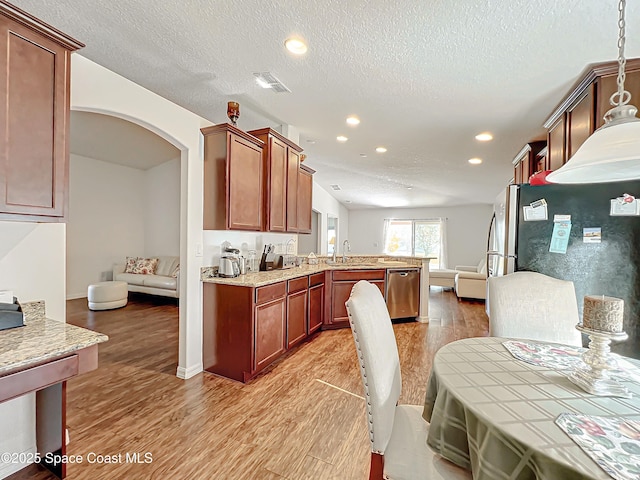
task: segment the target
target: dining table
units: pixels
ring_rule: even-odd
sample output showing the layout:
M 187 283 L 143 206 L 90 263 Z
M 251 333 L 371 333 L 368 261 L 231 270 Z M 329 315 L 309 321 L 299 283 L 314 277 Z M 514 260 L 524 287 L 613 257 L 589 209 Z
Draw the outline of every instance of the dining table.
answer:
M 623 385 L 628 389 L 630 398 L 596 395 L 587 392 L 570 380 L 570 371 L 527 362 L 515 357 L 505 346 L 511 339 L 495 337 L 479 337 L 454 341 L 440 348 L 435 356 L 428 382 L 423 417 L 430 425 L 427 440 L 428 447 L 454 463 L 471 471 L 475 480 L 575 480 L 590 479 L 605 480 L 613 478 L 559 426 L 557 419 L 563 416 L 588 416 L 604 421 L 621 421 L 640 426 L 640 372 L 624 378 Z M 632 476 L 615 478 L 640 478 L 640 454 L 625 466 Z M 639 372 L 640 361 L 623 357 L 629 369 Z M 596 424 L 591 432 L 597 442 L 602 429 Z M 599 447 L 602 454 L 607 455 L 607 442 Z M 640 448 L 629 439 L 629 448 Z M 556 351 L 562 352 L 563 346 L 557 346 Z M 536 341 L 540 345 L 555 345 Z

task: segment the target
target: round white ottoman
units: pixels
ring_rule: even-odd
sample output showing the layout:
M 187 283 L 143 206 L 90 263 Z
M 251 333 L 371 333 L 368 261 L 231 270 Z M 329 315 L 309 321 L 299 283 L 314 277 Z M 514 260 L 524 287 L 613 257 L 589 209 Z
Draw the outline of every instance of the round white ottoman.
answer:
M 128 294 L 127 283 L 123 281 L 106 281 L 90 285 L 88 288 L 88 306 L 90 310 L 105 310 L 118 308 L 126 306 L 128 298 Z

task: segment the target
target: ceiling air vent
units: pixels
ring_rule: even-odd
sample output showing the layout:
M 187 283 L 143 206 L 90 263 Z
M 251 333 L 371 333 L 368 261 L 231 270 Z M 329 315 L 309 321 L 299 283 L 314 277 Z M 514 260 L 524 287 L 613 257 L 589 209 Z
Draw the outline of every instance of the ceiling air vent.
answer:
M 261 72 L 259 73 L 254 73 L 258 84 L 264 88 L 269 88 L 277 93 L 281 93 L 292 92 L 285 85 L 272 74 L 269 72 Z
M 330 186 L 334 191 L 338 191 L 341 190 L 340 186 L 337 184 L 331 184 Z

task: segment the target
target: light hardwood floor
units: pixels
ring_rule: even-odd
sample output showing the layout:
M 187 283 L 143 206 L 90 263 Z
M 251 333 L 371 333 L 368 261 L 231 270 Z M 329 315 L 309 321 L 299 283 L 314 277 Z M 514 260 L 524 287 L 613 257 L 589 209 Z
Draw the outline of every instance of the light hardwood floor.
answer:
M 178 333 L 178 309 L 174 300 L 138 295 L 123 309 L 99 312 L 88 311 L 85 298 L 67 302 L 67 322 L 108 334 L 111 340 L 100 346 L 99 369 L 68 382 L 67 422 L 71 439 L 67 454 L 83 455 L 84 463 L 68 465 L 68 479 L 186 479 L 193 480 L 219 478 L 227 480 L 264 479 L 363 480 L 368 477 L 369 445 L 360 375 L 350 329 L 323 331 L 247 385 L 204 373 L 185 381 L 176 377 Z M 488 335 L 488 324 L 483 302 L 459 301 L 451 291 L 431 288 L 430 317 L 441 319 L 441 324 L 396 323 L 394 327 L 401 359 L 403 382 L 402 403 L 422 404 L 433 356 L 439 347 L 456 339 Z M 89 452 L 102 455 L 151 453 L 152 463 L 87 463 Z M 12 476 L 10 480 L 51 480 L 55 478 L 40 467 L 34 465 Z

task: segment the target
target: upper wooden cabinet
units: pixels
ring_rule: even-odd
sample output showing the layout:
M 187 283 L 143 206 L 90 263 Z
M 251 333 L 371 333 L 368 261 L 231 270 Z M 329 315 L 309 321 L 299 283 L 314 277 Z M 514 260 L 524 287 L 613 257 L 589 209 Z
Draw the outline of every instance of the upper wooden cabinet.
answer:
M 0 219 L 7 220 L 54 222 L 64 221 L 68 202 L 68 156 L 70 84 L 70 56 L 72 51 L 82 48 L 83 44 L 4 1 L 0 0 L 0 136 Z
M 288 139 L 270 128 L 249 131 L 248 133 L 263 141 L 265 145 L 263 159 L 265 175 L 264 180 L 264 202 L 265 208 L 264 223 L 264 231 L 287 232 L 287 180 L 289 156 L 289 151 L 300 151 L 301 149 Z
M 287 232 L 299 232 L 298 219 L 298 180 L 300 168 L 300 155 L 298 151 L 293 150 L 289 150 L 288 154 L 287 173 L 287 189 Z
M 300 154 L 303 150 L 290 140 L 270 128 L 248 131 L 247 133 L 263 141 L 265 145 L 263 157 L 265 175 L 264 182 L 264 223 L 263 230 L 277 232 L 306 233 L 310 232 L 311 207 L 310 198 L 307 205 L 306 197 L 300 202 L 300 183 L 304 184 L 303 188 L 305 193 L 309 187 L 307 177 L 301 180 L 300 165 Z M 305 223 L 301 231 L 300 219 Z M 314 170 L 307 169 L 306 175 Z M 307 228 L 307 215 L 309 227 Z
M 223 124 L 200 129 L 204 136 L 204 183 L 203 228 L 211 230 L 246 230 L 261 231 L 263 224 L 263 142 L 229 124 Z
M 298 232 L 307 234 L 312 232 L 312 202 L 313 180 L 313 175 L 315 171 L 305 165 L 301 165 L 300 168 L 298 178 L 298 197 L 297 201 L 298 223 Z
M 517 184 L 528 183 L 530 175 L 539 171 L 546 169 L 546 141 L 536 141 L 526 144 L 516 156 L 512 162 L 514 166 L 514 183 Z
M 572 89 L 548 118 L 544 125 L 548 132 L 547 136 L 548 148 L 548 169 L 555 170 L 559 168 L 570 159 L 589 136 L 604 123 L 603 116 L 612 107 L 609 101 L 610 97 L 617 89 L 617 77 L 618 63 L 614 61 L 591 66 L 584 72 L 579 81 Z M 626 70 L 625 89 L 631 93 L 632 103 L 640 101 L 640 59 L 629 59 L 626 64 Z

